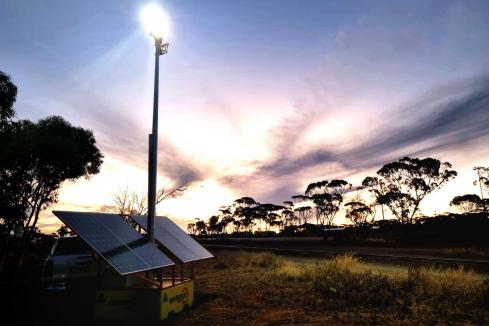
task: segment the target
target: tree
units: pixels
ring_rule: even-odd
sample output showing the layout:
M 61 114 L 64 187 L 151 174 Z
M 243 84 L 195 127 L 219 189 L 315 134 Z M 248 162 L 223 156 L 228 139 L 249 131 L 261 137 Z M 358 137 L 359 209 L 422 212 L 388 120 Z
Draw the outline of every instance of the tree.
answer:
M 368 217 L 373 214 L 373 210 L 367 205 L 363 202 L 359 200 L 355 200 L 357 201 L 352 201 L 345 204 L 347 208 L 345 217 L 349 220 L 356 226 L 365 225 L 368 221 Z
M 109 211 L 117 213 L 122 216 L 129 215 L 143 215 L 146 210 L 147 206 L 146 198 L 143 194 L 142 196 L 135 192 L 130 190 L 126 187 L 113 195 L 113 201 L 112 205 L 106 206 L 103 208 L 105 211 Z
M 294 213 L 297 217 L 300 225 L 303 225 L 309 222 L 309 221 L 313 216 L 313 212 L 311 207 L 309 206 L 302 206 L 294 209 Z
M 404 157 L 398 161 L 386 164 L 376 173 L 383 178 L 385 185 L 385 192 L 383 196 L 383 200 L 397 219 L 403 223 L 413 223 L 416 217 L 421 201 L 429 194 L 435 190 L 440 188 L 443 184 L 456 176 L 457 172 L 451 169 L 452 165 L 448 162 L 443 163 L 436 159 L 432 158 L 427 158 L 423 159 Z
M 344 180 L 340 180 L 334 179 L 336 180 L 331 180 L 327 186 L 327 188 L 332 195 L 338 195 L 342 196 L 347 192 L 351 190 L 352 186 L 351 184 Z
M 479 167 L 475 167 L 472 169 L 476 172 L 477 176 L 476 180 L 474 181 L 474 185 L 479 186 L 481 196 L 480 196 L 482 207 L 484 213 L 487 213 L 488 207 L 488 200 L 484 198 L 484 191 L 489 191 L 489 167 L 477 166 Z
M 284 209 L 285 207 L 273 204 L 267 203 L 265 204 L 260 204 L 255 207 L 255 216 L 260 219 L 265 223 L 266 231 L 268 231 L 270 227 L 274 226 L 278 226 L 281 224 L 279 220 L 279 216 L 278 212 Z
M 382 220 L 385 220 L 384 206 L 386 203 L 386 199 L 385 195 L 388 190 L 385 184 L 384 180 L 374 177 L 367 176 L 362 182 L 362 187 L 368 188 L 369 192 L 373 195 L 374 199 L 374 204 L 381 207 Z
M 1 71 L 0 72 L 0 130 L 4 128 L 9 121 L 15 116 L 15 112 L 13 108 L 13 105 L 16 99 L 17 93 L 17 88 L 15 84 L 11 80 L 10 76 Z
M 64 224 L 61 225 L 61 226 L 56 232 L 57 235 L 62 238 L 70 234 L 71 232 L 71 230 Z
M 189 234 L 194 235 L 198 232 L 197 231 L 196 223 L 188 223 L 187 226 L 187 230 Z
M 479 196 L 474 194 L 464 194 L 466 195 L 456 196 L 451 200 L 450 205 L 451 206 L 455 206 L 459 209 L 464 213 L 468 213 L 476 211 L 482 208 L 483 208 L 483 202 Z
M 203 235 L 207 234 L 206 229 L 207 231 L 207 226 L 205 222 L 202 220 L 197 220 L 195 223 L 197 234 L 202 235 Z
M 223 231 L 227 233 L 227 229 L 231 226 L 233 228 L 230 233 L 232 233 L 234 228 L 234 214 L 232 208 L 232 206 L 224 206 L 219 209 L 220 215 L 220 222 L 222 226 L 221 226 Z
M 329 183 L 326 179 L 322 181 L 309 184 L 306 189 L 305 194 L 315 205 L 315 209 L 317 224 L 331 226 L 336 215 L 343 200 L 343 194 L 351 189 L 352 185 L 344 180 L 331 180 Z
M 2 138 L 0 169 L 0 223 L 3 227 L 4 235 L 18 225 L 24 226 L 25 236 L 35 230 L 41 210 L 58 201 L 58 192 L 63 182 L 68 180 L 73 181 L 81 177 L 88 178 L 92 175 L 97 174 L 103 161 L 103 156 L 97 147 L 92 131 L 73 126 L 61 117 L 53 116 L 40 120 L 36 123 L 24 120 L 16 122 L 10 122 L 8 131 L 3 130 Z
M 208 234 L 218 234 L 222 232 L 222 224 L 219 223 L 219 217 L 214 215 L 209 218 L 207 225 Z
M 104 210 L 117 213 L 123 216 L 134 215 L 147 215 L 147 195 L 131 191 L 126 186 L 125 188 L 114 194 L 112 204 L 104 206 Z M 168 185 L 159 189 L 157 192 L 156 205 L 170 198 L 177 198 L 183 195 L 189 187 L 189 183 L 175 186 Z
M 258 209 L 259 203 L 254 200 L 253 198 L 249 197 L 243 197 L 235 200 L 234 205 L 235 207 L 234 212 L 235 216 L 239 219 L 235 224 L 239 228 L 243 227 L 246 231 L 251 232 L 253 227 L 256 223 L 256 222 L 260 217 Z
M 0 71 L 0 238 L 4 239 L 16 227 L 24 227 L 24 236 L 28 237 L 35 231 L 40 211 L 58 200 L 58 191 L 64 181 L 69 180 L 73 181 L 81 177 L 88 178 L 92 175 L 98 173 L 103 160 L 103 156 L 95 144 L 95 139 L 92 132 L 83 128 L 75 127 L 61 117 L 54 116 L 42 119 L 35 123 L 27 120 L 14 121 L 15 111 L 13 107 L 17 93 L 17 88 L 11 81 L 10 77 L 4 73 Z
M 412 224 L 414 221 L 413 208 L 416 204 L 414 199 L 411 195 L 396 191 L 388 191 L 384 197 L 386 204 L 392 213 L 399 222 L 405 224 Z
M 280 221 L 280 226 L 281 230 L 283 230 L 288 226 L 290 225 L 294 225 L 298 220 L 297 216 L 294 213 L 294 206 L 293 202 L 289 201 L 286 201 L 282 203 L 285 205 L 281 211 L 279 215 Z
M 239 232 L 240 232 L 240 231 L 242 227 L 242 222 L 238 219 L 234 219 L 232 223 L 233 223 L 233 231 L 234 233 Z

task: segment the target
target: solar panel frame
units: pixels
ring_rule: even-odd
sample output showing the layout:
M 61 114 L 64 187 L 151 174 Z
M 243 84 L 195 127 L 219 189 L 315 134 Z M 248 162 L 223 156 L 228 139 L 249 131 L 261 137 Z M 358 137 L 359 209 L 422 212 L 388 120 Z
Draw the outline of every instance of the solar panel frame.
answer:
M 183 263 L 206 259 L 215 257 L 194 239 L 186 233 L 176 224 L 167 217 L 165 216 L 155 216 L 155 239 L 164 247 Z M 132 215 L 130 216 L 142 229 L 147 230 L 147 216 L 143 215 Z
M 81 212 L 53 211 L 53 213 L 71 229 L 112 267 L 122 275 L 130 274 L 174 265 L 174 262 L 129 225 L 120 215 L 116 214 Z

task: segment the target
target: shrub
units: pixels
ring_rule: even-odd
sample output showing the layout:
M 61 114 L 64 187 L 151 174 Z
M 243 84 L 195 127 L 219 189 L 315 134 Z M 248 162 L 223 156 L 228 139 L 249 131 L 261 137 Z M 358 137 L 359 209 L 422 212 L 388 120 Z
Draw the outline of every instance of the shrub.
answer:
M 477 306 L 477 303 L 481 295 L 480 290 L 481 283 L 471 271 L 466 271 L 462 267 L 455 269 L 440 269 L 428 268 L 412 269 L 408 271 L 407 279 L 401 280 L 403 287 L 401 303 L 410 308 L 412 314 L 420 318 L 430 318 L 436 315 L 441 315 L 451 319 L 462 317 L 467 315 L 467 311 Z
M 346 302 L 352 307 L 365 306 L 384 307 L 390 305 L 396 298 L 396 286 L 392 279 L 385 275 L 379 274 L 374 274 L 370 271 L 365 271 L 361 273 L 355 273 L 349 270 L 344 270 L 336 268 L 332 269 L 323 269 L 316 276 L 313 282 L 313 288 L 327 299 L 329 299 Z

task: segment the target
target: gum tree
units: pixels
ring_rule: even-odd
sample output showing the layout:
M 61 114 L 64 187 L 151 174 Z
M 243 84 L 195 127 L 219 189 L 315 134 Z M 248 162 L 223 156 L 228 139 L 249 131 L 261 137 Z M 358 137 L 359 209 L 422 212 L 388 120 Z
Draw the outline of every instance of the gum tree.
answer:
M 344 180 L 335 180 L 337 179 L 329 181 L 325 180 L 309 184 L 306 189 L 304 199 L 311 200 L 314 204 L 317 224 L 331 226 L 336 215 L 343 200 L 343 194 L 351 189 L 352 185 Z
M 370 207 L 360 200 L 355 200 L 357 201 L 352 201 L 345 204 L 346 210 L 345 217 L 349 220 L 356 226 L 365 225 L 368 221 L 369 216 L 373 215 L 373 211 Z
M 479 196 L 475 194 L 464 194 L 466 195 L 456 196 L 451 200 L 450 205 L 451 206 L 455 206 L 465 214 L 473 212 L 478 210 L 482 208 L 483 206 L 483 202 Z
M 57 202 L 59 190 L 64 181 L 73 181 L 83 177 L 87 178 L 99 172 L 104 157 L 97 147 L 95 139 L 91 130 L 73 126 L 62 117 L 56 116 L 47 117 L 36 122 L 25 120 L 14 121 L 15 113 L 13 107 L 17 92 L 17 88 L 6 74 L 0 72 L 0 237 L 8 236 L 15 227 L 23 227 L 25 239 L 30 239 L 31 234 L 35 232 L 40 213 L 44 209 L 50 205 Z
M 257 208 L 260 204 L 250 197 L 243 197 L 234 201 L 234 214 L 237 220 L 235 224 L 239 228 L 243 227 L 246 231 L 251 232 L 256 222 L 260 217 L 257 212 Z
M 457 176 L 457 172 L 451 169 L 452 165 L 448 162 L 442 162 L 433 158 L 427 158 L 423 159 L 404 157 L 398 161 L 386 164 L 381 169 L 377 171 L 378 175 L 383 178 L 384 186 L 384 194 L 381 198 L 389 208 L 395 217 L 402 223 L 413 223 L 419 210 L 420 204 L 424 198 L 435 190 L 441 188 L 442 185 Z
M 377 177 L 373 177 L 367 176 L 362 182 L 362 186 L 370 192 L 374 199 L 374 206 L 380 206 L 381 210 L 382 218 L 383 221 L 385 218 L 384 207 L 386 203 L 386 199 L 385 195 L 388 190 L 385 184 L 384 180 Z
M 302 206 L 294 209 L 294 215 L 296 215 L 299 221 L 299 225 L 303 225 L 309 222 L 309 221 L 313 216 L 313 212 L 311 207 L 309 206 Z
M 474 185 L 479 187 L 481 196 L 480 196 L 482 208 L 484 213 L 487 213 L 488 209 L 488 203 L 489 199 L 485 198 L 484 196 L 484 192 L 488 192 L 489 190 L 489 167 L 478 166 L 473 169 L 476 172 L 477 176 L 476 180 L 474 181 Z

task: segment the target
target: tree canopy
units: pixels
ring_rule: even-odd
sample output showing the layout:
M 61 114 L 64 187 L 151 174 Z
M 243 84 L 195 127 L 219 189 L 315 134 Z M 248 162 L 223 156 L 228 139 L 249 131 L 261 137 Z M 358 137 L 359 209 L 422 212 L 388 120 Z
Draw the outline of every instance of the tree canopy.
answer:
M 456 176 L 457 172 L 451 169 L 452 165 L 448 162 L 443 163 L 436 159 L 432 158 L 427 158 L 423 159 L 404 157 L 398 161 L 385 164 L 377 173 L 383 180 L 383 194 L 381 198 L 382 202 L 386 204 L 398 220 L 405 223 L 412 223 L 416 219 L 421 201 L 429 194 L 440 187 L 446 182 Z
M 10 76 L 0 71 L 0 129 L 4 125 L 15 116 L 15 112 L 13 108 L 13 105 L 16 99 L 17 93 L 17 88 L 15 84 L 11 80 Z
M 15 86 L 1 86 L 0 101 L 2 108 L 2 118 L 6 116 L 3 127 L 0 131 L 0 218 L 1 236 L 7 235 L 18 225 L 23 226 L 27 233 L 35 229 L 40 211 L 58 200 L 58 192 L 63 182 L 69 180 L 75 180 L 82 177 L 87 178 L 99 172 L 103 159 L 103 155 L 97 147 L 92 131 L 72 125 L 62 117 L 56 116 L 47 117 L 36 122 L 25 120 L 15 121 L 11 119 L 16 113 L 8 111 L 8 106 L 15 98 L 11 93 Z
M 368 217 L 373 214 L 373 210 L 367 205 L 363 201 L 355 200 L 357 201 L 352 201 L 345 204 L 346 210 L 345 217 L 349 220 L 355 225 L 358 226 L 366 224 L 368 221 Z
M 292 197 L 311 201 L 314 205 L 317 224 L 331 226 L 336 215 L 343 200 L 343 194 L 351 189 L 352 185 L 346 181 L 334 179 L 330 181 L 325 180 L 309 184 L 305 191 L 305 196 L 300 195 Z
M 456 196 L 451 200 L 450 205 L 451 206 L 455 206 L 459 208 L 463 213 L 468 213 L 476 211 L 482 208 L 482 202 L 481 198 L 477 195 L 473 194 L 465 194 L 467 195 Z

